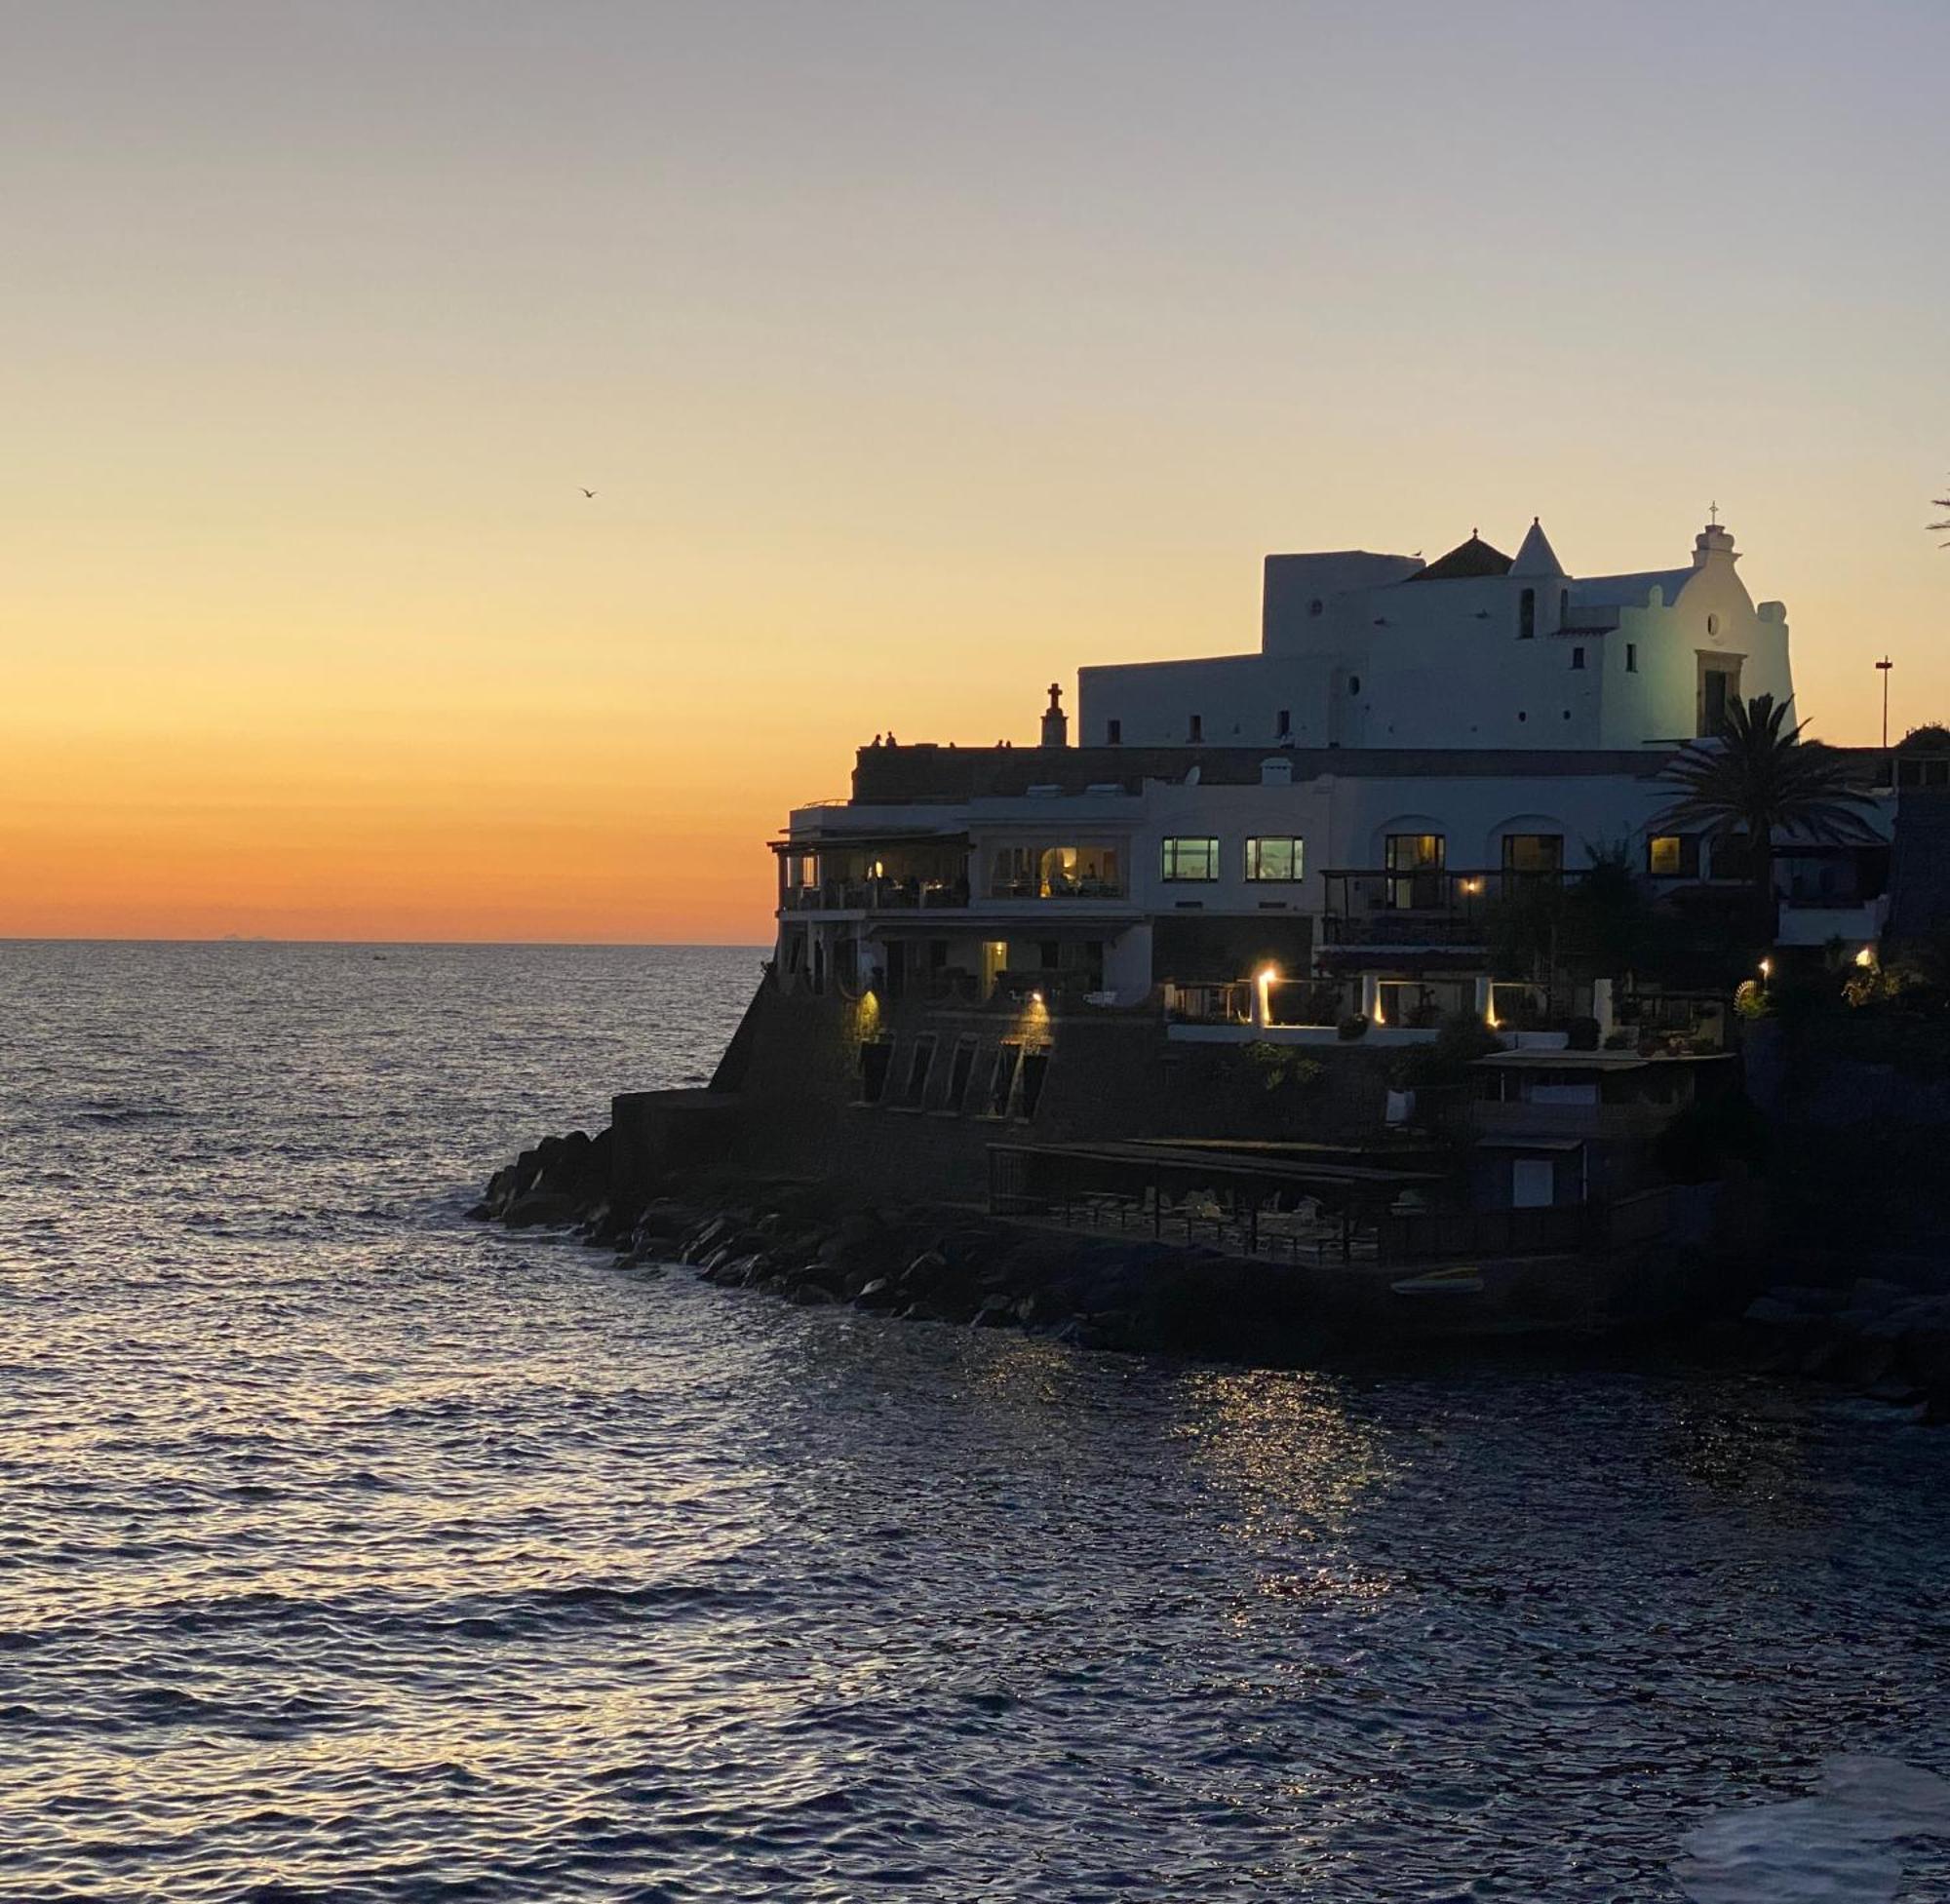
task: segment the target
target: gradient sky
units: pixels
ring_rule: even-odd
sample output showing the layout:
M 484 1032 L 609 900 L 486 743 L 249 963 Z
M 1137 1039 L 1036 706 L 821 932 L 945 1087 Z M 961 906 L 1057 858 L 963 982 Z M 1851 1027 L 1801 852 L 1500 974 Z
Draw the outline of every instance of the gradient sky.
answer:
M 6 426 L 0 468 L 0 935 L 757 941 L 769 935 L 769 836 L 791 804 L 840 794 L 859 739 L 1032 740 L 1043 684 L 1084 663 L 1252 648 L 1265 551 L 1351 546 L 1439 552 L 1476 526 L 1510 549 L 1535 512 L 1575 572 L 1677 564 L 1717 498 L 1756 597 L 1788 602 L 1803 714 L 1830 740 L 1876 738 L 1879 654 L 1895 658 L 1893 728 L 1950 715 L 1950 557 L 1924 528 L 1950 473 L 1950 11 L 1944 4 L 1362 5 L 646 0 L 0 1 L 0 379 Z

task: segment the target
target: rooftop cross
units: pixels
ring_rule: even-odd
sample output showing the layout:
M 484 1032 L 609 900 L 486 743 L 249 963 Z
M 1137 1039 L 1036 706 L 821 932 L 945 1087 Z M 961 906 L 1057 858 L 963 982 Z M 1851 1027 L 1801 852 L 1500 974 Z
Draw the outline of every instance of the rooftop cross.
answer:
M 1709 505 L 1709 525 L 1717 526 L 1718 506 L 1716 501 Z

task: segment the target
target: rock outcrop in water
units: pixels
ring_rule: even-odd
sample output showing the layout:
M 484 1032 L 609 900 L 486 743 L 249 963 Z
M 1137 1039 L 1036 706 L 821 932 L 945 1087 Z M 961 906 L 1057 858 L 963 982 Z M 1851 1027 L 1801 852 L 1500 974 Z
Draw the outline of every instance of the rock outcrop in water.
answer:
M 1747 1307 L 1740 1324 L 1742 1345 L 1749 1364 L 1766 1373 L 1794 1375 L 1829 1382 L 1896 1407 L 1913 1407 L 1930 1420 L 1950 1422 L 1950 1291 L 1942 1263 L 1917 1262 L 1908 1280 L 1859 1276 L 1848 1281 L 1773 1285 Z
M 1090 1347 L 1160 1351 L 1271 1363 L 1306 1360 L 1348 1337 L 1348 1318 L 1321 1305 L 1318 1291 L 1207 1248 L 1038 1229 L 952 1205 L 863 1205 L 822 1185 L 801 1183 L 715 1186 L 708 1202 L 665 1194 L 621 1210 L 611 1202 L 605 1139 L 577 1132 L 541 1142 L 494 1176 L 471 1215 L 518 1228 L 568 1227 L 590 1246 L 613 1249 L 622 1262 L 687 1263 L 714 1285 L 763 1290 L 800 1306 L 848 1303 L 872 1313 L 979 1327 L 1026 1329 Z
M 500 1221 L 511 1227 L 561 1226 L 586 1223 L 608 1210 L 611 1132 L 606 1128 L 594 1138 L 579 1130 L 546 1138 L 491 1177 L 481 1201 L 471 1213 L 476 1219 Z

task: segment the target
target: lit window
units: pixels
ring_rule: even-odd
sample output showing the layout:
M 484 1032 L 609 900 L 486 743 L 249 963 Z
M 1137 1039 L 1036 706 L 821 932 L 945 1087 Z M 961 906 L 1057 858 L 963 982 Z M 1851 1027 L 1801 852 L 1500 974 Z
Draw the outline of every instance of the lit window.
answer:
M 1385 883 L 1388 910 L 1426 910 L 1440 906 L 1445 885 L 1446 840 L 1442 835 L 1388 835 L 1384 840 L 1384 864 L 1389 876 Z
M 1162 877 L 1166 882 L 1216 881 L 1220 875 L 1218 840 L 1214 837 L 1166 837 L 1162 842 Z
M 1245 878 L 1253 882 L 1295 882 L 1304 877 L 1304 842 L 1301 837 L 1249 837 L 1246 842 Z
M 1648 843 L 1648 869 L 1651 875 L 1657 877 L 1697 877 L 1699 863 L 1699 841 L 1697 835 L 1666 835 L 1650 836 Z

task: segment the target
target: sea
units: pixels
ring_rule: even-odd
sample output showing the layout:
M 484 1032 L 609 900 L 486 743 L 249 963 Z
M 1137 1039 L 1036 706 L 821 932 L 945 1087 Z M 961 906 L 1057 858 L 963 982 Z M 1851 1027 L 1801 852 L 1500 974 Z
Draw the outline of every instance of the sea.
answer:
M 704 1079 L 760 975 L 754 949 L 604 949 L 0 943 L 0 1896 L 178 1904 L 498 1900 L 1696 1900 L 1709 1904 L 1950 1897 L 1950 1433 L 1858 1401 L 1704 1368 L 1531 1357 L 1357 1378 L 1085 1353 L 1048 1341 L 791 1305 L 467 1217 L 489 1172 L 546 1132 L 601 1127 L 611 1092 Z

